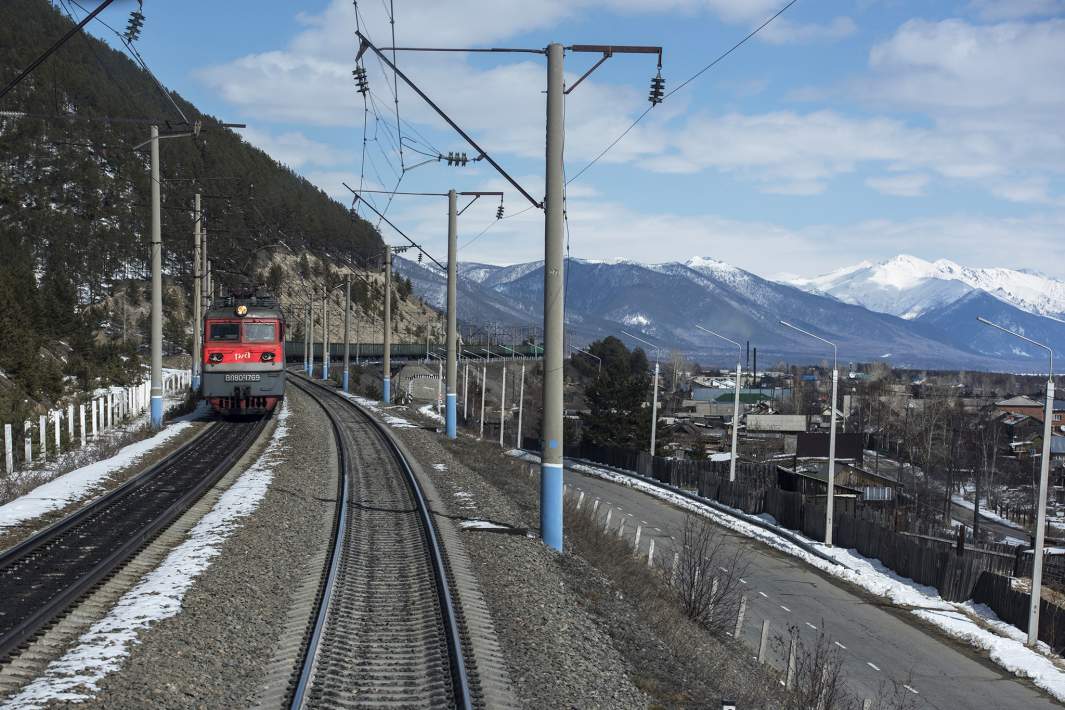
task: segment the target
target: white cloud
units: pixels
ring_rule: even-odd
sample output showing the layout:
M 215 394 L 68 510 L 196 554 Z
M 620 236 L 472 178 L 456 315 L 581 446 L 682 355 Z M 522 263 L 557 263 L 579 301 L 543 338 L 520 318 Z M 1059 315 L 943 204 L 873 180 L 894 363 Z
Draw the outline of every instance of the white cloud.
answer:
M 777 44 L 807 43 L 833 41 L 845 38 L 854 34 L 858 29 L 852 18 L 840 16 L 835 18 L 827 24 L 796 23 L 784 18 L 779 18 L 767 26 L 757 36 L 764 41 Z
M 238 130 L 244 140 L 266 152 L 277 161 L 296 169 L 309 165 L 329 166 L 338 165 L 352 160 L 354 156 L 350 151 L 339 151 L 334 147 L 311 139 L 298 130 L 276 134 L 254 128 L 245 128 Z
M 969 7 L 970 11 L 975 13 L 982 19 L 991 21 L 1021 19 L 1031 17 L 1047 17 L 1065 14 L 1065 0 L 971 0 Z
M 892 176 L 873 178 L 868 178 L 865 182 L 868 186 L 881 193 L 896 196 L 913 197 L 923 195 L 925 186 L 929 183 L 929 177 L 924 174 L 904 174 Z

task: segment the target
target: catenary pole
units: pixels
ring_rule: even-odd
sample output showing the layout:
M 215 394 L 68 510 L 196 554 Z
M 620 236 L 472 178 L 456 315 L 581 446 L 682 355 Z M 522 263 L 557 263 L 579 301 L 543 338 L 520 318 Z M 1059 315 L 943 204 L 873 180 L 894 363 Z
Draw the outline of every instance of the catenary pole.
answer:
M 331 289 L 325 288 L 323 296 L 323 353 L 322 376 L 322 380 L 328 380 L 330 376 L 330 343 L 329 320 L 330 302 L 332 293 Z
M 311 336 L 312 318 L 313 318 L 311 301 L 305 306 L 304 321 L 304 374 L 310 376 L 311 373 L 310 366 L 311 359 L 310 359 L 312 343 Z
M 325 364 L 324 360 L 326 347 L 325 342 L 325 290 L 323 286 L 323 293 L 319 308 L 319 323 L 322 328 L 322 341 L 321 339 L 322 363 L 321 367 L 318 371 L 324 380 L 324 370 Z M 313 371 L 313 364 L 312 366 L 312 373 Z
M 563 549 L 563 368 L 564 306 L 563 212 L 564 74 L 564 50 L 562 44 L 552 43 L 547 47 L 546 154 L 545 187 L 544 350 L 543 413 L 541 444 L 540 526 L 543 542 L 558 551 Z
M 151 142 L 151 247 L 152 298 L 151 309 L 151 359 L 150 416 L 152 429 L 160 430 L 163 423 L 162 343 L 161 213 L 160 169 L 159 164 L 159 134 L 157 125 L 152 125 L 150 130 Z
M 391 291 L 392 251 L 390 246 L 385 246 L 385 286 L 384 309 L 383 356 L 383 377 L 382 400 L 384 404 L 391 404 L 391 362 L 390 358 L 391 342 Z
M 447 355 L 446 430 L 448 438 L 455 439 L 457 435 L 457 353 L 457 206 L 456 192 L 452 189 L 448 193 L 448 242 L 447 265 L 447 331 L 446 338 Z
M 351 286 L 350 273 L 345 278 L 345 304 L 344 327 L 344 348 L 343 363 L 342 388 L 345 393 L 349 392 L 350 347 L 350 327 L 351 305 Z
M 730 483 L 735 481 L 738 452 L 738 433 L 741 387 L 743 346 L 738 342 L 706 328 L 696 323 L 696 328 L 708 333 L 737 347 L 737 357 L 736 378 L 734 392 L 734 409 L 730 465 Z
M 192 379 L 192 390 L 198 391 L 200 386 L 202 355 L 201 345 L 202 317 L 201 311 L 202 305 L 201 263 L 202 259 L 201 248 L 201 193 L 196 193 L 194 197 L 194 244 L 193 267 L 193 317 L 192 328 L 193 334 Z

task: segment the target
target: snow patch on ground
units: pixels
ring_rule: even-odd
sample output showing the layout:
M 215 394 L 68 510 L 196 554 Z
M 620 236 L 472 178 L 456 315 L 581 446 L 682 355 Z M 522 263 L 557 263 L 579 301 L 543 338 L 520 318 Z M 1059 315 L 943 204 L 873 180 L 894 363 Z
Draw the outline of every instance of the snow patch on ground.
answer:
M 982 503 L 980 512 L 980 516 L 1005 526 L 1020 530 L 1023 530 L 1017 523 L 1002 517 L 985 507 L 986 503 L 986 499 L 982 499 Z M 951 495 L 952 502 L 969 510 L 974 510 L 975 506 L 974 502 L 957 495 Z
M 77 645 L 47 667 L 41 675 L 4 704 L 3 708 L 38 708 L 54 701 L 79 702 L 91 699 L 105 676 L 119 669 L 141 631 L 149 628 L 158 621 L 174 616 L 180 612 L 184 596 L 195 580 L 209 565 L 240 520 L 253 512 L 266 494 L 287 433 L 288 404 L 284 402 L 278 414 L 277 426 L 265 451 L 218 500 L 210 512 L 190 530 L 185 541 L 168 554 L 162 563 L 120 599 L 107 616 L 94 624 L 79 639 Z
M 388 413 L 380 403 L 360 396 L 342 392 L 338 390 L 337 393 L 343 396 L 380 416 L 384 419 L 385 423 L 394 428 L 418 428 L 416 425 L 407 420 Z
M 943 600 L 935 589 L 900 576 L 875 559 L 866 558 L 856 551 L 824 546 L 793 531 L 789 531 L 840 564 L 835 565 L 812 554 L 772 532 L 663 488 L 615 471 L 594 466 L 567 463 L 567 468 L 639 490 L 679 507 L 712 519 L 715 523 L 801 559 L 810 565 L 910 609 L 911 613 L 931 623 L 949 635 L 988 652 L 992 660 L 1007 671 L 1029 679 L 1061 701 L 1065 701 L 1065 672 L 1046 656 L 1052 653 L 1047 645 L 1040 642 L 1038 651 L 1025 647 L 1025 633 L 1002 621 L 987 606 L 969 603 L 954 603 Z M 513 448 L 507 454 L 527 461 L 539 463 L 539 456 Z M 773 517 L 766 515 L 760 519 L 775 525 Z M 994 631 L 982 625 L 973 617 L 978 617 Z
M 437 412 L 434 404 L 428 404 L 419 408 L 417 412 L 430 419 L 442 423 L 446 420 Z
M 446 472 L 448 469 L 447 465 L 442 463 L 436 463 L 432 464 L 432 468 L 437 471 Z
M 501 525 L 484 520 L 464 520 L 460 522 L 460 528 L 465 529 L 494 530 L 506 530 L 511 529 L 506 526 Z
M 51 511 L 63 508 L 73 502 L 87 497 L 114 472 L 135 464 L 143 457 L 185 431 L 192 424 L 184 421 L 169 425 L 157 434 L 151 437 L 124 447 L 114 456 L 74 470 L 59 477 L 0 507 L 0 527 L 15 526 Z

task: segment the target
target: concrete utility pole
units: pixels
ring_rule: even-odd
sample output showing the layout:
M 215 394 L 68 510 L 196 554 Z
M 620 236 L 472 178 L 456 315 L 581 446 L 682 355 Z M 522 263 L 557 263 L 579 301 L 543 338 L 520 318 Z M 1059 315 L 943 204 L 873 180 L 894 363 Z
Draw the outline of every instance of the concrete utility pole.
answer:
M 193 307 L 193 322 L 192 389 L 198 391 L 200 386 L 202 354 L 201 345 L 202 318 L 201 313 L 201 270 L 200 266 L 202 258 L 201 251 L 201 193 L 196 193 L 194 199 L 194 247 L 193 270 L 194 284 Z
M 830 433 L 827 481 L 826 520 L 825 542 L 826 546 L 832 546 L 833 528 L 835 459 L 836 425 L 836 403 L 838 388 L 838 371 L 837 367 L 838 353 L 836 344 L 782 320 L 780 324 L 829 345 L 833 348 L 833 361 L 830 412 Z
M 447 266 L 447 332 L 446 336 L 447 358 L 447 379 L 445 421 L 447 437 L 454 440 L 457 436 L 457 413 L 456 409 L 457 387 L 457 228 L 457 202 L 456 193 L 454 189 L 448 191 L 448 243 Z
M 506 409 L 505 405 L 506 401 L 506 359 L 504 358 L 502 362 L 501 377 L 501 393 L 500 416 L 500 424 L 499 445 L 503 449 L 504 443 L 505 413 Z
M 322 364 L 322 368 L 319 372 L 324 380 L 324 366 L 325 344 L 325 298 L 324 287 L 322 299 L 320 302 L 319 322 L 322 326 L 322 355 L 323 359 Z M 312 378 L 313 376 L 313 364 L 312 366 Z M 312 361 L 313 359 L 313 351 L 312 353 Z
M 655 367 L 653 381 L 653 395 L 651 419 L 650 448 L 651 457 L 655 455 L 656 445 L 657 407 L 657 401 L 659 374 L 659 355 L 660 349 L 655 345 L 643 339 L 626 332 L 622 331 L 623 334 L 633 339 L 643 343 L 655 349 L 656 355 Z
M 1045 528 L 1051 442 L 1053 434 L 1052 427 L 1055 384 L 1053 378 L 1053 348 L 996 324 L 978 315 L 977 320 L 982 323 L 1046 350 L 1049 357 L 1049 368 L 1046 389 L 1043 429 L 1042 456 L 1040 470 L 1040 481 L 1036 515 L 1036 530 L 1033 554 L 1032 588 L 1030 599 L 1027 646 L 1035 647 L 1038 641 L 1045 535 Z
M 312 317 L 313 319 L 312 308 L 312 302 L 309 302 L 305 308 L 304 321 L 304 360 L 303 367 L 305 375 L 311 376 L 311 359 L 310 359 L 312 343 L 311 337 Z
M 392 261 L 392 247 L 385 245 L 385 285 L 384 308 L 383 357 L 383 374 L 382 403 L 391 404 L 391 362 L 390 358 L 391 340 L 391 283 Z
M 738 348 L 737 357 L 736 376 L 734 396 L 734 409 L 730 466 L 730 482 L 734 482 L 735 478 L 738 452 L 738 433 L 742 367 L 742 346 L 737 342 L 697 324 L 697 328 L 734 345 Z
M 150 419 L 152 428 L 158 430 L 162 428 L 163 420 L 162 343 L 161 213 L 161 201 L 159 155 L 159 137 L 158 126 L 152 125 L 150 130 L 151 140 L 151 262 L 152 285 L 151 322 L 151 366 Z
M 329 308 L 332 291 L 325 288 L 323 296 L 323 353 L 322 380 L 329 380 L 330 371 L 330 355 Z
M 563 353 L 564 324 L 563 179 L 564 110 L 564 50 L 562 44 L 552 43 L 547 47 L 546 159 L 545 202 L 544 339 L 543 418 L 541 444 L 541 470 L 540 515 L 541 535 L 545 544 L 559 551 L 563 550 Z
M 350 274 L 345 276 L 345 305 L 344 328 L 344 351 L 343 360 L 342 389 L 345 393 L 349 392 L 350 347 L 351 285 Z

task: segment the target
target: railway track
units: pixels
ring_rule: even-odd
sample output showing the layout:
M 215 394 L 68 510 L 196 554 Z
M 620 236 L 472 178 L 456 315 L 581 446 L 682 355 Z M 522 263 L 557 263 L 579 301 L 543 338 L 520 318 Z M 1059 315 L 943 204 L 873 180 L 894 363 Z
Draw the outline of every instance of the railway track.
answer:
M 0 663 L 18 654 L 20 648 L 64 614 L 77 600 L 114 574 L 141 549 L 196 501 L 229 470 L 253 444 L 268 419 L 212 423 L 208 430 L 116 489 L 8 550 L 0 553 L 0 599 L 4 600 L 0 618 Z
M 472 707 L 473 703 L 456 606 L 452 599 L 442 547 L 416 476 L 381 424 L 325 387 L 294 376 L 288 382 L 310 395 L 324 409 L 334 428 L 341 478 L 334 537 L 318 595 L 318 602 L 288 700 L 288 707 Z

